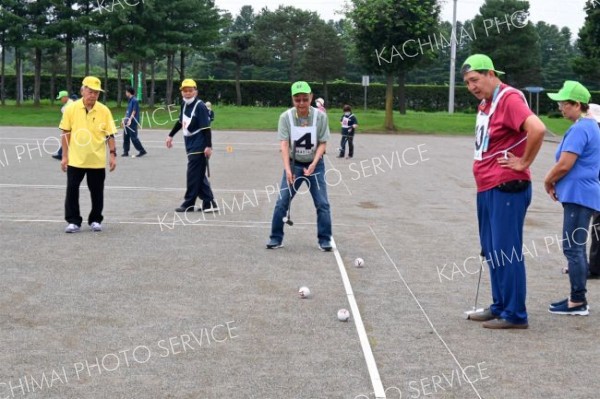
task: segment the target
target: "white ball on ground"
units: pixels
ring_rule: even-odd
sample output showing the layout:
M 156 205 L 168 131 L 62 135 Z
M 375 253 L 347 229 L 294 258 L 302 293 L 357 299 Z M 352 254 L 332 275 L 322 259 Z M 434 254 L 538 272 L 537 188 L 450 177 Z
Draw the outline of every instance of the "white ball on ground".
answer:
M 299 288 L 299 294 L 300 298 L 305 299 L 309 298 L 311 294 L 310 288 L 304 286 Z
M 337 314 L 338 320 L 345 322 L 350 318 L 350 312 L 346 309 L 340 309 Z
M 354 260 L 354 266 L 358 268 L 360 268 L 364 266 L 364 261 L 363 259 L 359 257 Z

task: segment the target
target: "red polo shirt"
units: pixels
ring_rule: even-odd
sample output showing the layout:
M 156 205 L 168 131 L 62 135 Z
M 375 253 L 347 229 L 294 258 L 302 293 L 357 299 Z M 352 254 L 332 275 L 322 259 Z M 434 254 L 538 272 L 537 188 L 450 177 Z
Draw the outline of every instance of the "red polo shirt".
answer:
M 527 142 L 526 140 L 517 145 L 515 145 L 526 137 L 526 133 L 523 129 L 523 125 L 526 119 L 533 114 L 519 92 L 503 83 L 500 87 L 500 91 L 507 88 L 513 89 L 502 96 L 489 122 L 489 139 L 488 150 L 484 152 L 482 161 L 474 160 L 473 170 L 478 192 L 482 192 L 493 188 L 505 182 L 513 180 L 531 180 L 529 168 L 521 172 L 506 168 L 502 168 L 497 159 L 503 157 L 502 151 L 512 148 L 508 151 L 521 158 L 524 154 Z M 491 106 L 491 101 L 484 101 L 478 106 L 478 111 L 489 113 Z

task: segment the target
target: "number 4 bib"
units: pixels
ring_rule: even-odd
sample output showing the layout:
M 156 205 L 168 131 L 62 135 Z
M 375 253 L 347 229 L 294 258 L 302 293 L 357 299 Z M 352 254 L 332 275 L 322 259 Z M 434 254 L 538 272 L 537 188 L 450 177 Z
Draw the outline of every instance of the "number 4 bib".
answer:
M 294 121 L 293 113 L 293 109 L 288 112 L 290 123 L 290 138 L 295 144 L 295 155 L 311 155 L 314 151 L 313 149 L 317 142 L 317 128 L 316 124 L 317 118 L 316 114 L 313 115 L 313 121 L 312 126 L 307 126 L 303 127 L 299 126 L 295 126 Z

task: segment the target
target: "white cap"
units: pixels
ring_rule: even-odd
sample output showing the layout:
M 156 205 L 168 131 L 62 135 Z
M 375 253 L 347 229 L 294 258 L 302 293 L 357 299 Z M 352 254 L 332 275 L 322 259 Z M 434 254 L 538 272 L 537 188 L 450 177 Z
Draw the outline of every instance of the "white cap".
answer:
M 317 98 L 315 102 L 318 104 L 323 105 L 324 103 L 324 102 L 323 98 Z
M 589 107 L 588 114 L 591 116 L 600 124 L 600 105 L 591 103 L 590 102 Z

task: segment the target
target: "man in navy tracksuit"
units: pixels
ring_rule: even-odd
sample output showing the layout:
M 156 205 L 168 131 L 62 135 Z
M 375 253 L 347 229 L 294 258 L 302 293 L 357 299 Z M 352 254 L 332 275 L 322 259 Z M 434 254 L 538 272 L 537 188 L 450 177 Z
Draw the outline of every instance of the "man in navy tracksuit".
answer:
M 179 130 L 183 128 L 184 139 L 188 158 L 187 175 L 187 188 L 182 205 L 174 210 L 178 212 L 194 211 L 195 199 L 199 197 L 203 200 L 201 211 L 206 212 L 217 212 L 218 208 L 211 189 L 205 178 L 208 159 L 212 153 L 211 131 L 207 108 L 203 102 L 197 98 L 197 87 L 195 81 L 191 79 L 185 79 L 182 83 L 180 88 L 183 100 L 182 109 L 178 120 L 166 140 L 167 149 L 172 147 L 173 137 Z

